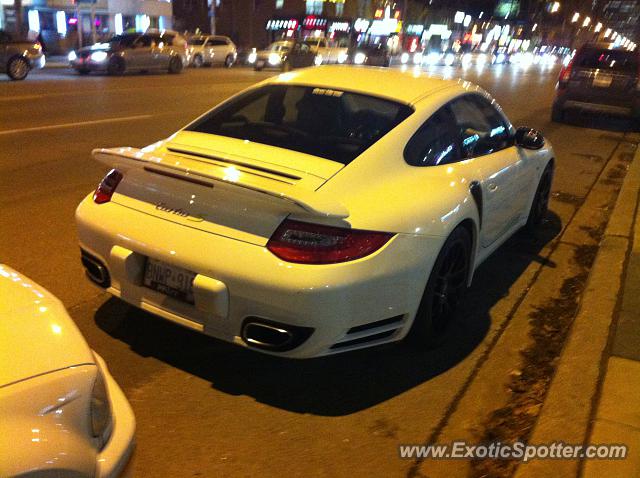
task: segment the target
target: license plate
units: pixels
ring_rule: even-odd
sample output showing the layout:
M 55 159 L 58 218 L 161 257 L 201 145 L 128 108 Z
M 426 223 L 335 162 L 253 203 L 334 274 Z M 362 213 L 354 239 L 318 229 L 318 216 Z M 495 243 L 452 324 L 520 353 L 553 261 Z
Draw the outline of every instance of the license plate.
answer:
M 597 87 L 606 88 L 611 86 L 612 80 L 612 76 L 606 75 L 598 75 L 593 78 L 592 86 Z
M 146 263 L 144 281 L 145 286 L 171 297 L 194 305 L 193 282 L 196 274 L 190 271 L 164 263 L 164 262 L 149 258 Z
M 260 60 L 256 62 L 256 65 L 259 67 L 263 67 L 265 62 L 261 60 Z

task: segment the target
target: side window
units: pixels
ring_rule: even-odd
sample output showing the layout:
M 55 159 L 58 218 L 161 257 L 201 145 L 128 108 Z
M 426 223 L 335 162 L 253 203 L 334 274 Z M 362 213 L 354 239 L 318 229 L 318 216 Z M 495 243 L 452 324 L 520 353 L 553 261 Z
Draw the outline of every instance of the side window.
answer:
M 427 120 L 418 130 L 409 141 L 406 146 L 404 152 L 405 161 L 409 164 L 415 166 L 435 166 L 457 162 L 460 158 L 458 144 L 454 121 L 449 109 L 446 105 L 438 111 Z
M 511 143 L 509 126 L 493 105 L 484 98 L 477 95 L 468 95 L 453 101 L 450 105 L 454 117 L 459 138 L 462 158 L 464 159 L 486 155 L 509 147 Z
M 228 43 L 224 40 L 218 39 L 212 39 L 211 42 L 213 46 L 226 46 L 227 44 Z
M 139 37 L 134 43 L 135 46 L 139 48 L 142 47 L 150 47 L 152 40 L 151 36 L 146 35 L 142 35 L 144 36 Z

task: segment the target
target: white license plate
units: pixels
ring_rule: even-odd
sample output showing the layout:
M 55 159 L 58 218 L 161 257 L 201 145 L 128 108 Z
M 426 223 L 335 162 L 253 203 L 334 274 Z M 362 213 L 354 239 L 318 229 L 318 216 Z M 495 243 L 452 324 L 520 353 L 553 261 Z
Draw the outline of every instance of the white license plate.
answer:
M 192 304 L 194 304 L 193 283 L 196 273 L 150 258 L 148 258 L 146 262 L 144 280 L 144 285 L 152 289 L 179 300 Z
M 606 75 L 598 75 L 593 78 L 592 86 L 597 87 L 606 88 L 611 86 L 612 80 L 612 76 Z

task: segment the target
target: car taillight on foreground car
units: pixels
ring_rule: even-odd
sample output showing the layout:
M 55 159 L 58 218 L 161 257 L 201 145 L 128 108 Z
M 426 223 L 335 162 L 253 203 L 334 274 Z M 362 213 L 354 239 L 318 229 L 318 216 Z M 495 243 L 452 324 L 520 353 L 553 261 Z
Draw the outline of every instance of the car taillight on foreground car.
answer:
M 309 264 L 326 264 L 350 261 L 369 255 L 379 249 L 395 235 L 390 233 L 349 229 L 315 224 L 292 220 L 285 220 L 274 233 L 267 244 L 267 249 L 281 259 L 290 262 Z
M 123 177 L 122 173 L 116 169 L 111 169 L 102 180 L 94 193 L 93 198 L 94 202 L 98 204 L 102 204 L 110 201 L 113 194 L 117 186 Z
M 564 87 L 569 81 L 571 76 L 573 63 L 572 59 L 567 65 L 562 67 L 559 75 L 558 84 L 560 87 Z

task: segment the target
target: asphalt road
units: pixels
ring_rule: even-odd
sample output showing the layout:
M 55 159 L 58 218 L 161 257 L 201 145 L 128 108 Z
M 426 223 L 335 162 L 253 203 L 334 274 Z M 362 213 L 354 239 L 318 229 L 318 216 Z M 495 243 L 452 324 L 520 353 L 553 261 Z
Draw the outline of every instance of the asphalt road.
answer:
M 597 238 L 616 193 L 634 136 L 623 132 L 628 125 L 623 121 L 575 117 L 570 125 L 550 123 L 550 109 L 558 69 L 533 66 L 525 71 L 514 67 L 456 70 L 451 73 L 476 82 L 494 94 L 516 126 L 524 125 L 540 129 L 556 148 L 557 168 L 549 219 L 536 238 L 518 234 L 481 267 L 459 315 L 454 335 L 437 350 L 423 351 L 397 346 L 308 361 L 289 361 L 258 354 L 193 333 L 118 302 L 86 281 L 80 263 L 73 216 L 75 207 L 96 185 L 105 171 L 88 153 L 95 147 L 142 146 L 161 139 L 238 90 L 273 74 L 239 68 L 190 70 L 181 75 L 90 76 L 81 78 L 66 70 L 44 70 L 19 83 L 0 78 L 0 259 L 45 286 L 63 301 L 93 348 L 104 357 L 132 404 L 137 418 L 137 448 L 132 467 L 135 476 L 390 476 L 445 475 L 450 472 L 432 464 L 400 459 L 397 446 L 453 437 L 480 437 L 488 414 L 511 399 L 504 386 L 511 370 L 519 370 L 520 351 L 529 327 L 525 308 L 548 307 L 564 281 L 584 271 L 577 254 L 583 245 L 597 246 Z

